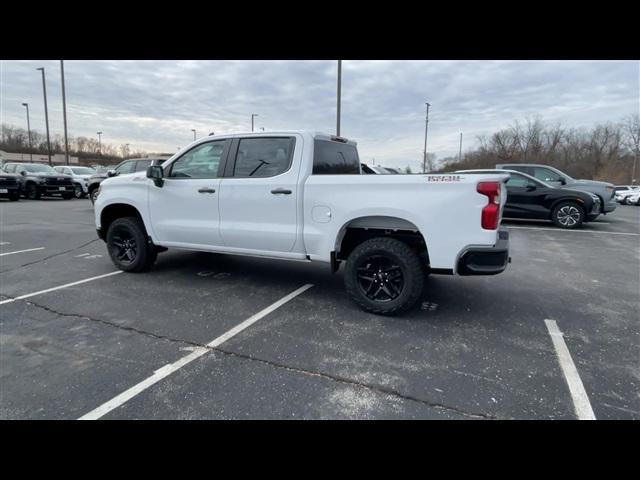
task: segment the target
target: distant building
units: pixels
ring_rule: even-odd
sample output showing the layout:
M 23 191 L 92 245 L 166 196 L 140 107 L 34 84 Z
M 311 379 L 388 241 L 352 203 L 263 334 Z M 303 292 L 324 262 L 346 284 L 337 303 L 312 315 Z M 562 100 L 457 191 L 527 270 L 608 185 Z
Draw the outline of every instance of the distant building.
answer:
M 31 154 L 27 153 L 11 153 L 0 150 L 0 160 L 2 163 L 11 161 L 12 162 L 31 162 Z M 65 154 L 52 154 L 51 159 L 53 164 L 66 164 L 66 158 Z M 35 152 L 32 156 L 34 163 L 48 163 L 48 155 L 36 154 Z M 69 164 L 78 164 L 79 160 L 78 157 L 69 156 Z

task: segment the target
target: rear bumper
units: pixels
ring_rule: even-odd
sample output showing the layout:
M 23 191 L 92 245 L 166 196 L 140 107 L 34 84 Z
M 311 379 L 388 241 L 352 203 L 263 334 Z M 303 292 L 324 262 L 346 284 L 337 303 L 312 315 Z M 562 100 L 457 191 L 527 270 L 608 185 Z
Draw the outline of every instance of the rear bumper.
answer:
M 498 274 L 504 271 L 510 262 L 509 251 L 509 234 L 506 228 L 499 229 L 499 238 L 496 244 L 492 247 L 471 247 L 465 250 L 458 260 L 456 272 L 461 276 L 480 275 L 493 275 Z

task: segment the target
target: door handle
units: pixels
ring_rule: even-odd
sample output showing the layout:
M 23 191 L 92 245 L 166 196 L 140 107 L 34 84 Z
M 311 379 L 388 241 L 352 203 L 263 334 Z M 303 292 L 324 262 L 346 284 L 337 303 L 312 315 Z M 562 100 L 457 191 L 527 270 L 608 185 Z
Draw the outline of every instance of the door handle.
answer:
M 198 192 L 201 193 L 215 193 L 215 189 L 214 189 L 210 187 L 205 187 L 198 189 Z
M 288 195 L 292 193 L 292 191 L 288 189 L 278 188 L 271 190 L 272 195 L 273 194 L 283 194 Z

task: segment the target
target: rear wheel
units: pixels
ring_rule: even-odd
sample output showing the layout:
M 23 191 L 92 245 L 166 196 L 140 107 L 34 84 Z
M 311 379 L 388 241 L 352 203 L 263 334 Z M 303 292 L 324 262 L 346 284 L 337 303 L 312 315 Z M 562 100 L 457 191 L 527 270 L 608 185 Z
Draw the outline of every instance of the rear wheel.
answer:
M 123 217 L 113 221 L 109 227 L 107 234 L 107 247 L 110 257 L 117 268 L 129 272 L 141 272 L 149 269 L 153 264 L 157 257 L 157 251 L 154 245 L 148 240 L 145 228 L 141 220 L 136 217 Z
M 578 203 L 570 201 L 562 202 L 555 207 L 552 213 L 552 220 L 555 225 L 561 228 L 570 229 L 578 228 L 583 224 L 585 217 L 585 211 Z
M 395 315 L 410 309 L 417 303 L 421 296 L 424 284 L 424 271 L 418 255 L 406 244 L 394 238 L 378 237 L 366 241 L 356 247 L 349 256 L 346 263 L 344 277 L 345 287 L 351 298 L 365 310 L 373 313 L 385 315 Z

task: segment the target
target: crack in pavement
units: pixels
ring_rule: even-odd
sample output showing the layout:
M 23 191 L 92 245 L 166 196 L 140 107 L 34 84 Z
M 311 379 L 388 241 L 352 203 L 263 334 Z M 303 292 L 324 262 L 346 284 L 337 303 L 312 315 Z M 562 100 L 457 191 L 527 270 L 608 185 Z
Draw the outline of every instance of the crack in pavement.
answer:
M 224 355 L 260 363 L 272 367 L 309 376 L 321 378 L 335 382 L 347 384 L 370 390 L 377 393 L 396 397 L 405 400 L 419 403 L 430 408 L 446 411 L 474 419 L 487 419 L 496 420 L 500 418 L 489 414 L 465 411 L 459 408 L 406 394 L 387 386 L 376 384 L 370 384 L 337 375 L 292 366 L 217 347 L 211 347 L 205 344 L 158 334 L 133 327 L 121 325 L 107 320 L 94 318 L 86 315 L 60 312 L 49 307 L 26 300 L 21 300 L 30 305 L 60 316 L 84 319 L 111 327 L 169 342 L 184 344 L 200 348 L 205 348 L 211 352 L 217 352 Z
M 24 267 L 43 262 L 47 260 L 55 257 L 61 255 L 75 251 L 85 247 L 101 239 L 96 238 L 92 240 L 81 245 L 68 250 L 56 253 L 48 256 L 42 259 L 31 262 L 9 269 L 0 271 L 0 273 L 5 273 L 14 271 Z

